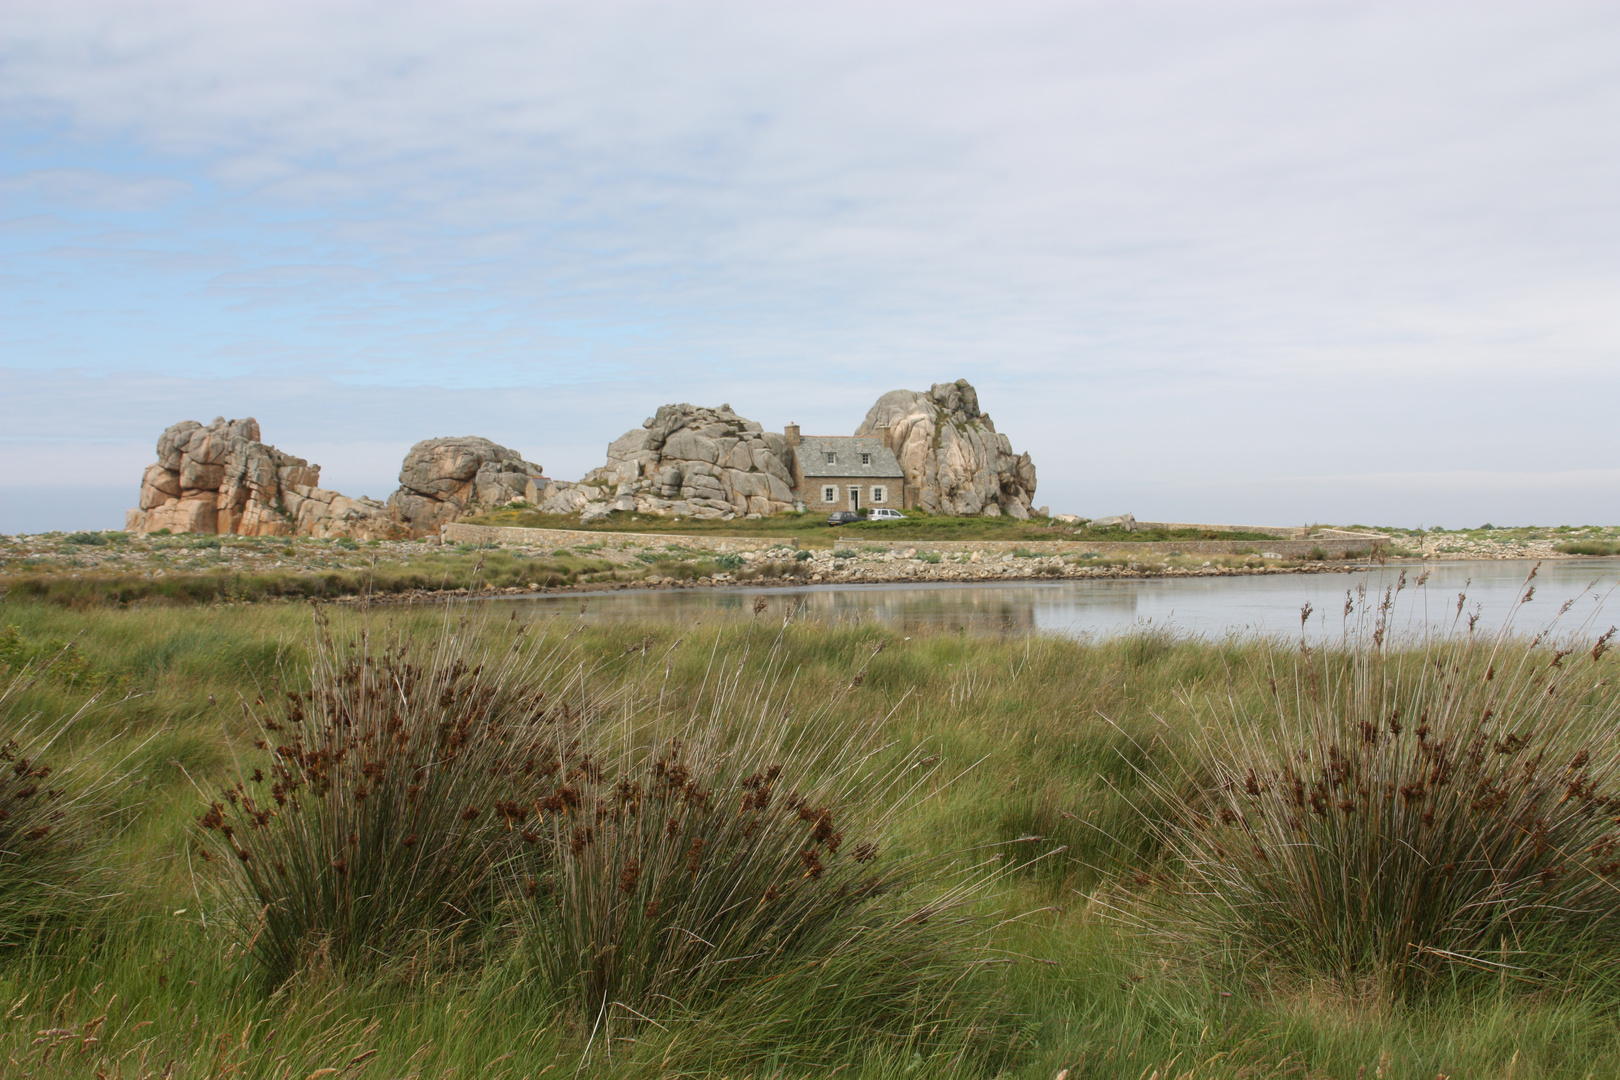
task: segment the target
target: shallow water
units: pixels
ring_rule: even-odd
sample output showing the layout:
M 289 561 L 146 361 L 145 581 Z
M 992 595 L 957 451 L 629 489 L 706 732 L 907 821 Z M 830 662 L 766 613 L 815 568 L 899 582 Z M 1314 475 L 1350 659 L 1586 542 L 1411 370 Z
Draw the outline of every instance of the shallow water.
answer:
M 515 607 L 523 616 L 666 620 L 687 623 L 751 613 L 756 599 L 765 599 L 767 615 L 781 616 L 789 610 L 827 621 L 875 621 L 905 629 L 924 627 L 1012 633 L 1039 631 L 1075 636 L 1106 636 L 1145 629 L 1165 629 L 1215 637 L 1234 633 L 1292 637 L 1302 632 L 1301 608 L 1311 605 L 1303 630 L 1313 639 L 1335 639 L 1360 621 L 1370 626 L 1380 600 L 1406 576 L 1389 618 L 1394 632 L 1467 625 L 1467 616 L 1478 615 L 1481 630 L 1494 631 L 1510 615 L 1516 631 L 1534 633 L 1553 619 L 1566 599 L 1576 601 L 1559 625 L 1571 632 L 1590 619 L 1600 631 L 1620 619 L 1620 599 L 1608 595 L 1620 578 L 1620 559 L 1553 560 L 1540 565 L 1531 602 L 1516 604 L 1534 562 L 1515 560 L 1458 562 L 1368 569 L 1342 573 L 990 583 L 887 584 L 634 590 L 491 601 Z M 1414 584 L 1424 570 L 1430 574 L 1423 588 Z

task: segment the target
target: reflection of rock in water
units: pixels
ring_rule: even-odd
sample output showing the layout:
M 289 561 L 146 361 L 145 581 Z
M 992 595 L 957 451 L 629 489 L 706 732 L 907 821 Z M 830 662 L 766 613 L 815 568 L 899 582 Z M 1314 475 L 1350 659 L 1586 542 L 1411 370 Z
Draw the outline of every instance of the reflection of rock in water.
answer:
M 904 632 L 909 628 L 1020 633 L 1032 630 L 1068 634 L 1117 634 L 1152 626 L 1219 635 L 1235 631 L 1295 636 L 1300 632 L 1299 611 L 1307 601 L 1320 615 L 1310 629 L 1329 638 L 1342 632 L 1337 617 L 1347 590 L 1365 585 L 1370 596 L 1393 584 L 1400 569 L 1355 570 L 1345 575 L 1236 576 L 1215 578 L 1074 581 L 960 587 L 911 585 L 655 590 L 559 595 L 491 602 L 499 606 L 511 605 L 525 618 L 577 619 L 583 605 L 587 618 L 663 620 L 686 625 L 715 618 L 778 621 L 792 611 L 802 618 L 835 623 L 875 621 Z M 1425 592 L 1410 585 L 1402 625 L 1448 627 L 1459 590 L 1493 617 L 1514 608 L 1527 570 L 1523 566 L 1506 562 L 1442 564 L 1424 568 L 1432 577 Z M 1570 559 L 1541 567 L 1537 596 L 1575 597 L 1596 577 L 1603 585 L 1590 595 L 1596 622 L 1613 575 L 1612 563 Z M 766 606 L 755 616 L 752 605 L 762 600 Z
M 886 589 L 879 590 L 850 590 L 807 592 L 779 598 L 782 604 L 793 604 L 797 617 L 832 622 L 875 621 L 905 629 L 917 629 L 961 626 L 972 629 L 1022 633 L 1036 628 L 1032 589 Z
M 902 629 L 963 629 L 1004 633 L 1024 633 L 1039 629 L 1066 631 L 1076 626 L 1077 607 L 1088 616 L 1102 616 L 1106 622 L 1130 623 L 1137 612 L 1137 591 L 1132 582 L 1090 582 L 1084 592 L 1052 586 L 919 587 L 889 586 L 824 589 L 712 589 L 631 591 L 513 601 L 535 617 L 576 616 L 581 602 L 586 604 L 588 618 L 653 619 L 687 622 L 712 617 L 752 617 L 755 602 L 763 598 L 765 606 L 759 617 L 779 619 L 791 613 L 794 618 L 833 623 L 876 622 Z

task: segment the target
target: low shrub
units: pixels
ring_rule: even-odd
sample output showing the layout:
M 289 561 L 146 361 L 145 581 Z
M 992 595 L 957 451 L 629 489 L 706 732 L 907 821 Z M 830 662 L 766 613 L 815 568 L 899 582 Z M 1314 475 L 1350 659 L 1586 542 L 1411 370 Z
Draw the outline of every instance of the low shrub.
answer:
M 1270 716 L 1250 714 L 1230 702 L 1195 704 L 1197 729 L 1208 733 L 1201 760 L 1183 767 L 1198 783 L 1167 779 L 1159 785 L 1163 803 L 1180 805 L 1163 837 L 1183 868 L 1155 897 L 1181 933 L 1252 963 L 1401 997 L 1476 971 L 1527 982 L 1565 973 L 1612 955 L 1620 940 L 1620 701 L 1603 690 L 1612 674 L 1605 657 L 1613 631 L 1586 645 L 1527 644 L 1460 631 L 1389 653 L 1386 632 L 1396 590 L 1390 590 L 1348 652 L 1300 648 L 1291 681 L 1270 670 L 1247 672 L 1272 699 Z
M 108 541 L 107 537 L 101 533 L 89 532 L 75 532 L 68 535 L 65 539 L 68 544 L 97 546 L 106 545 Z
M 1620 552 L 1620 543 L 1597 540 L 1580 540 L 1560 543 L 1555 546 L 1556 550 L 1564 554 L 1586 556 L 1611 556 Z
M 769 561 L 757 561 L 738 572 L 736 576 L 740 580 L 759 580 L 789 577 L 794 578 L 807 576 L 811 571 L 806 562 L 795 560 L 773 560 Z
M 943 556 L 938 552 L 924 552 L 917 555 L 918 561 L 927 564 L 940 564 L 943 560 Z

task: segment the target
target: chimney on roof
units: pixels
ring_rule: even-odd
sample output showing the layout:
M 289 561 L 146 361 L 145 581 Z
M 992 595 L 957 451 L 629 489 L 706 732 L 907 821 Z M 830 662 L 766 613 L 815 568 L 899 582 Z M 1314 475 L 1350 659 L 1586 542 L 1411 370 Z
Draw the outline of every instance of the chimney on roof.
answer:
M 801 428 L 795 423 L 790 423 L 784 427 L 784 437 L 789 447 L 798 447 L 801 442 Z

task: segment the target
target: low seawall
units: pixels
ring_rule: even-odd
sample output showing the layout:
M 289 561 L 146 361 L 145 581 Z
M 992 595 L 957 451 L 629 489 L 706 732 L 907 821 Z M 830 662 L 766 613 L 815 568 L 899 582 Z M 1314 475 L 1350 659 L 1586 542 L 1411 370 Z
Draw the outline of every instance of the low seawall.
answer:
M 1134 556 L 1163 555 L 1254 555 L 1283 559 L 1327 558 L 1338 559 L 1371 555 L 1389 543 L 1385 538 L 1294 540 L 1277 539 L 1232 541 L 1210 540 L 1119 542 L 1101 544 L 1096 541 L 1068 540 L 1026 541 L 984 540 L 951 541 L 878 539 L 861 536 L 858 529 L 835 533 L 837 545 L 898 551 L 952 553 L 975 552 L 1002 554 L 1021 550 L 1042 555 L 1118 553 Z M 798 547 L 795 537 L 733 537 L 700 535 L 540 529 L 450 523 L 443 526 L 440 534 L 446 543 L 490 544 L 554 549 L 582 544 L 643 547 L 672 545 L 718 553 L 734 553 Z

